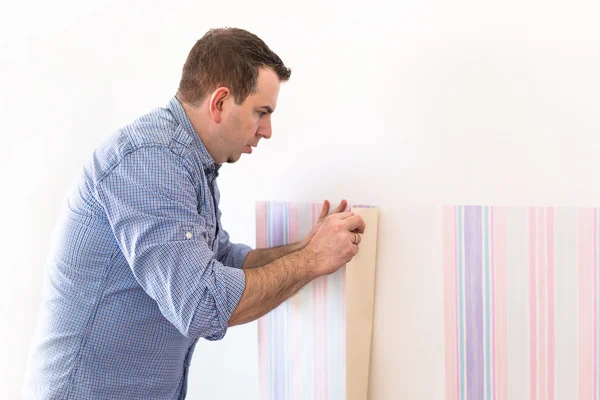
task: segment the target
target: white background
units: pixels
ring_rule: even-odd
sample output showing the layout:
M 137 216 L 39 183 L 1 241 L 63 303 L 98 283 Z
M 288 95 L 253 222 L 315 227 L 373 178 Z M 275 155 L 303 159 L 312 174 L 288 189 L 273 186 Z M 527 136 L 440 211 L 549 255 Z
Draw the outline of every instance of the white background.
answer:
M 397 252 L 404 236 L 397 233 L 411 224 L 401 206 L 464 203 L 559 205 L 600 205 L 600 114 L 600 5 L 595 1 L 388 1 L 350 2 L 230 0 L 226 2 L 170 1 L 76 1 L 58 0 L 3 3 L 0 14 L 0 249 L 2 270 L 0 296 L 0 398 L 16 398 L 19 394 L 28 348 L 38 309 L 43 267 L 50 236 L 63 196 L 93 149 L 115 130 L 156 107 L 165 105 L 177 88 L 182 65 L 192 44 L 210 27 L 233 26 L 249 29 L 263 38 L 293 70 L 292 79 L 282 87 L 271 140 L 233 166 L 223 168 L 220 180 L 224 223 L 234 240 L 254 244 L 254 205 L 256 200 L 337 201 L 343 197 L 353 202 L 380 206 L 379 265 L 374 352 L 374 398 L 383 400 L 401 392 L 416 400 L 441 397 L 440 339 L 429 345 L 418 338 L 433 326 L 427 313 L 440 311 L 439 276 L 428 276 L 400 262 Z M 198 345 L 190 377 L 189 399 L 258 399 L 257 340 L 255 323 L 231 329 L 224 341 Z

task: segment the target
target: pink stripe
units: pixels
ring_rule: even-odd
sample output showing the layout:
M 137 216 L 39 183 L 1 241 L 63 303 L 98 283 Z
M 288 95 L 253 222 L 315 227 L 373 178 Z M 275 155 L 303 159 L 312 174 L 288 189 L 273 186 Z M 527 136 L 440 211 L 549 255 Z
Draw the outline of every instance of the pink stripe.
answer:
M 493 234 L 493 254 L 494 276 L 495 281 L 494 288 L 494 320 L 495 328 L 493 332 L 495 338 L 494 343 L 495 366 L 494 385 L 496 389 L 494 393 L 495 399 L 500 400 L 508 400 L 508 341 L 507 318 L 507 285 L 506 258 L 507 246 L 506 242 L 507 238 L 506 233 L 506 208 L 494 208 L 492 216 Z
M 457 340 L 456 292 L 456 261 L 455 242 L 456 238 L 455 221 L 455 208 L 450 206 L 445 206 L 443 212 L 444 236 L 443 248 L 444 254 L 444 287 L 445 329 L 445 339 L 446 393 L 446 400 L 458 400 L 457 365 L 458 361 L 456 344 Z
M 289 299 L 289 330 L 288 334 L 290 350 L 289 370 L 290 400 L 294 400 L 300 396 L 301 385 L 300 376 L 302 356 L 300 346 L 300 342 L 295 333 L 301 331 L 301 325 L 298 319 L 300 315 L 299 310 L 299 293 Z M 298 241 L 298 206 L 294 203 L 288 203 L 288 243 L 294 243 Z
M 537 212 L 538 216 L 539 226 L 537 234 L 537 238 L 539 262 L 538 266 L 539 282 L 539 322 L 539 368 L 538 372 L 539 376 L 539 399 L 547 399 L 547 336 L 547 296 L 546 251 L 545 247 L 546 227 L 544 208 L 538 208 Z
M 258 319 L 259 352 L 260 383 L 261 398 L 264 400 L 270 399 L 270 393 L 268 360 L 269 356 L 268 347 L 269 349 L 268 325 L 268 321 L 265 317 Z
M 537 318 L 536 311 L 537 304 L 536 299 L 536 216 L 536 208 L 530 208 L 529 213 L 529 300 L 529 309 L 530 313 L 529 318 L 530 366 L 530 400 L 536 400 L 537 396 L 537 335 L 536 322 Z
M 460 338 L 459 331 L 459 324 L 457 319 L 456 322 L 456 345 L 455 349 L 456 359 L 456 395 L 458 400 L 460 397 L 460 386 L 461 374 L 459 362 L 459 351 L 460 347 L 459 342 Z M 458 256 L 456 256 L 454 261 L 455 269 L 455 281 L 454 283 L 457 294 L 455 298 L 456 305 L 455 310 L 455 314 L 458 318 L 459 311 L 458 309 L 459 305 L 459 301 L 458 284 L 460 278 L 458 272 Z M 456 234 L 456 228 L 458 225 L 458 218 L 457 211 L 456 207 L 453 207 L 453 212 L 454 216 L 453 220 Z M 456 253 L 458 253 L 458 235 L 455 234 L 454 247 Z
M 320 324 L 321 320 L 319 317 L 319 309 L 318 305 L 321 299 L 319 290 L 320 284 L 319 279 L 316 279 L 311 282 L 312 287 L 313 305 L 313 396 L 315 400 L 319 400 L 319 389 L 321 385 L 318 372 L 320 363 L 320 353 L 322 352 L 320 346 L 322 334 Z M 312 227 L 315 228 L 319 214 L 317 209 L 318 205 L 312 203 L 311 208 L 311 215 Z
M 300 380 L 302 356 L 300 347 L 301 339 L 297 336 L 297 332 L 302 332 L 301 322 L 299 320 L 301 314 L 299 310 L 300 306 L 300 293 L 298 293 L 288 300 L 290 313 L 289 320 L 289 333 L 288 333 L 290 349 L 289 372 L 290 396 L 290 400 L 301 399 L 301 380 Z M 298 221 L 299 217 L 298 206 L 296 203 L 288 203 L 288 243 L 296 243 L 299 239 L 299 230 Z
M 302 338 L 300 337 L 302 330 L 302 325 L 300 319 L 301 314 L 300 307 L 301 301 L 299 293 L 289 299 L 290 305 L 290 312 L 291 316 L 290 321 L 290 333 L 289 331 L 291 353 L 290 370 L 290 379 L 291 383 L 290 398 L 291 400 L 298 399 L 302 399 L 303 393 L 302 394 L 301 373 L 301 368 L 303 356 L 301 349 Z
M 321 205 L 317 203 L 312 203 L 311 206 L 311 215 L 312 227 L 314 228 L 317 224 L 321 209 Z
M 579 223 L 578 234 L 578 254 L 579 298 L 578 303 L 579 309 L 578 318 L 579 338 L 578 347 L 579 373 L 578 377 L 579 399 L 582 400 L 594 399 L 593 386 L 593 334 L 594 330 L 592 326 L 593 316 L 593 270 L 593 253 L 592 249 L 593 231 L 593 211 L 590 209 L 580 209 L 578 221 Z
M 260 388 L 261 398 L 264 400 L 270 399 L 269 368 L 269 336 L 268 317 L 266 316 L 258 319 L 259 355 L 260 383 Z M 267 202 L 258 202 L 256 206 L 256 244 L 257 248 L 262 248 L 266 247 L 267 209 Z
M 555 396 L 555 309 L 554 278 L 555 259 L 554 258 L 555 253 L 554 242 L 554 208 L 547 208 L 546 212 L 547 226 L 547 244 L 546 248 L 547 254 L 547 265 L 548 313 L 548 370 L 548 400 L 554 400 Z
M 256 206 L 256 244 L 257 248 L 267 248 L 267 202 L 258 202 Z

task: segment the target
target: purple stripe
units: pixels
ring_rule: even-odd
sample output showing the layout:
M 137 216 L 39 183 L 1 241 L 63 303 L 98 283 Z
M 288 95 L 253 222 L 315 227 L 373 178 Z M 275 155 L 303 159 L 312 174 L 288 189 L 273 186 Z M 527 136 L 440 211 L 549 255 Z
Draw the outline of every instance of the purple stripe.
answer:
M 274 354 L 274 365 L 272 366 L 274 375 L 274 399 L 284 399 L 285 387 L 285 361 L 284 324 L 283 311 L 281 308 L 276 308 L 273 312 L 274 344 L 273 348 Z M 273 202 L 271 207 L 272 235 L 272 242 L 269 246 L 279 246 L 283 244 L 284 204 L 279 202 Z
M 284 224 L 284 204 L 280 202 L 273 202 L 271 212 L 273 213 L 271 218 L 273 222 L 272 227 L 272 246 L 279 246 L 283 245 L 284 237 L 284 230 L 283 232 Z
M 467 399 L 484 399 L 484 385 L 483 322 L 482 275 L 482 209 L 478 206 L 465 207 L 465 281 L 466 303 L 466 325 Z

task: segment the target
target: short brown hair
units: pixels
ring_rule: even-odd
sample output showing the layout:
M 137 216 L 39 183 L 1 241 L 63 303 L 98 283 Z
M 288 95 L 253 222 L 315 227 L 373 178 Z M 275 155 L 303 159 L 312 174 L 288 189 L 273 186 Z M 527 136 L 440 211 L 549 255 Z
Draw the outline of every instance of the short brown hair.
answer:
M 276 54 L 257 36 L 245 30 L 236 28 L 220 28 L 209 30 L 192 48 L 184 65 L 177 98 L 188 103 L 197 105 L 213 90 L 220 86 L 224 86 L 230 89 L 236 103 L 241 104 L 249 95 L 257 90 L 259 68 L 272 68 L 278 75 L 282 82 L 288 81 L 291 75 L 291 70 L 285 66 L 280 57 Z

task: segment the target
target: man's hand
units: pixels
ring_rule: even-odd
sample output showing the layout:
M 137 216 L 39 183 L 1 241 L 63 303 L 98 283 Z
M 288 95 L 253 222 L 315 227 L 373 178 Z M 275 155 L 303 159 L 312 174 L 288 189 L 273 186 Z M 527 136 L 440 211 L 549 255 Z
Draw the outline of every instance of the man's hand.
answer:
M 321 212 L 316 225 L 310 232 L 304 240 L 289 245 L 273 247 L 266 249 L 256 249 L 249 252 L 243 264 L 243 268 L 248 269 L 263 266 L 294 252 L 304 249 L 310 242 L 317 232 L 318 232 L 328 215 L 330 207 L 330 203 L 326 200 L 323 205 Z M 347 200 L 342 200 L 335 210 L 333 210 L 332 215 L 338 214 L 346 210 L 347 204 Z
M 349 262 L 358 252 L 358 245 L 361 239 L 359 234 L 364 233 L 365 225 L 362 217 L 351 212 L 338 212 L 324 218 L 309 244 L 303 249 L 289 254 L 261 267 L 245 269 L 246 284 L 242 296 L 229 321 L 229 326 L 241 324 L 257 319 L 269 312 L 294 294 L 310 281 L 320 276 L 331 274 Z
M 328 275 L 336 271 L 341 267 L 349 262 L 357 254 L 359 249 L 358 245 L 361 240 L 360 234 L 364 233 L 365 228 L 365 224 L 362 217 L 351 212 L 344 212 L 330 215 L 325 219 L 322 225 L 306 248 L 302 251 L 310 253 L 310 259 L 315 260 L 313 265 L 316 276 Z
M 319 217 L 316 226 L 312 229 L 304 240 L 300 244 L 300 249 L 304 248 L 310 243 L 312 239 L 319 230 L 329 214 L 330 204 L 328 200 L 325 200 Z M 332 211 L 332 215 L 341 213 L 346 211 L 347 205 L 347 200 L 342 200 L 338 206 Z

